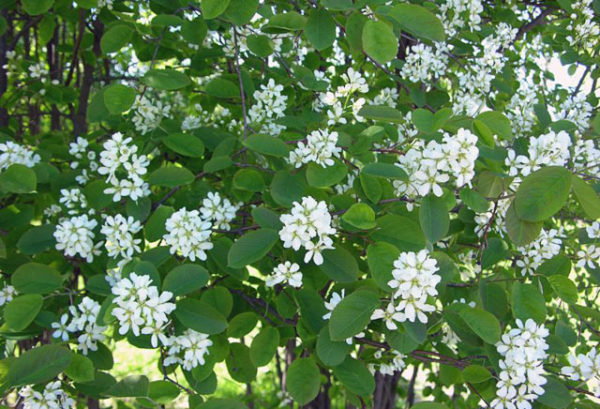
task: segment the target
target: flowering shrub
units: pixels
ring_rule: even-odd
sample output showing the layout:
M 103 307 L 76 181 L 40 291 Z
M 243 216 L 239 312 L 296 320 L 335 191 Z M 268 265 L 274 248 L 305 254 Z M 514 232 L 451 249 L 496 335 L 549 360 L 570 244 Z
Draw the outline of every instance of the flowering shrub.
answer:
M 121 399 L 134 407 L 247 408 L 288 407 L 326 408 L 591 408 L 600 405 L 600 196 L 600 120 L 597 95 L 600 2 L 589 0 L 526 1 L 436 0 L 194 0 L 3 0 L 0 23 L 0 385 L 6 406 L 37 409 L 107 406 L 103 399 Z M 113 351 L 122 343 L 155 352 L 158 377 L 151 371 L 115 377 Z M 246 390 L 234 397 L 220 389 L 227 379 Z M 557 70 L 562 64 L 575 81 L 565 81 Z

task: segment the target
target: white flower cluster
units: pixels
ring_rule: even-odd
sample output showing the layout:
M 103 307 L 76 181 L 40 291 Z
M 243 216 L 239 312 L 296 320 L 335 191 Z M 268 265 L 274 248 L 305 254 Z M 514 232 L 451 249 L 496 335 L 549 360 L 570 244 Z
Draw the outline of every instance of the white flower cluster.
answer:
M 44 82 L 49 73 L 48 69 L 46 68 L 46 64 L 43 62 L 38 62 L 30 65 L 29 65 L 28 69 L 29 73 L 29 77 L 33 79 L 38 79 Z
M 297 169 L 306 163 L 314 162 L 323 167 L 334 166 L 334 157 L 340 158 L 341 148 L 336 146 L 338 139 L 338 133 L 325 130 L 315 130 L 308 135 L 306 139 L 306 144 L 303 142 L 299 142 L 295 150 L 291 151 L 288 159 Z
M 134 235 L 140 232 L 142 228 L 141 223 L 130 216 L 126 218 L 119 213 L 115 216 L 106 216 L 104 223 L 101 228 L 101 233 L 106 236 L 105 245 L 109 257 L 116 258 L 121 257 L 123 262 L 129 261 L 135 253 L 141 252 L 140 244 L 143 240 L 134 238 Z
M 497 384 L 496 398 L 490 403 L 493 409 L 519 409 L 531 408 L 531 403 L 544 393 L 543 385 L 547 382 L 543 365 L 543 361 L 547 356 L 546 351 L 549 347 L 544 339 L 550 334 L 543 324 L 537 325 L 533 320 L 529 319 L 523 324 L 522 320 L 516 319 L 517 327 L 510 330 L 502 336 L 502 340 L 496 344 L 497 351 L 503 358 L 498 362 L 501 370 Z
M 134 114 L 132 120 L 137 131 L 141 132 L 143 135 L 156 129 L 164 117 L 171 117 L 171 107 L 169 104 L 163 103 L 163 99 L 154 97 L 152 101 L 144 95 L 138 95 L 133 105 Z
M 72 215 L 78 214 L 87 208 L 87 200 L 81 189 L 77 188 L 70 189 L 60 189 L 61 196 L 59 200 L 59 203 L 65 206 L 67 210 L 67 214 Z
M 416 83 L 428 83 L 435 79 L 442 77 L 446 71 L 448 63 L 448 48 L 446 44 L 442 43 L 437 43 L 433 46 L 427 45 L 420 43 L 410 47 L 407 51 L 406 58 L 400 74 L 403 78 Z
M 23 146 L 11 141 L 0 143 L 0 171 L 7 168 L 14 164 L 20 164 L 30 168 L 39 163 L 41 159 L 39 155 L 34 153 L 30 148 Z
M 198 114 L 186 116 L 182 122 L 181 129 L 184 131 L 188 131 L 200 128 L 203 125 L 207 126 L 210 125 L 216 125 L 220 127 L 226 127 L 231 131 L 235 128 L 234 123 L 235 123 L 237 127 L 238 121 L 231 119 L 231 113 L 229 109 L 217 104 L 211 113 L 206 110 L 199 104 L 195 104 L 194 106 Z
M 287 96 L 282 94 L 283 86 L 276 84 L 273 79 L 269 79 L 267 85 L 261 85 L 262 91 L 256 90 L 253 95 L 255 103 L 248 112 L 250 122 L 261 124 L 260 132 L 267 133 L 275 136 L 285 129 L 285 126 L 277 124 L 273 120 L 283 117 L 286 106 Z
M 574 171 L 589 173 L 598 177 L 600 176 L 600 150 L 595 145 L 594 140 L 590 139 L 585 140 L 583 139 L 577 139 L 573 151 L 573 165 Z
M 266 286 L 271 287 L 281 283 L 285 283 L 293 287 L 300 288 L 302 285 L 302 278 L 303 276 L 301 271 L 299 271 L 300 267 L 297 263 L 292 263 L 289 261 L 280 264 L 275 267 L 271 275 L 266 281 Z
M 506 108 L 505 112 L 507 117 L 511 122 L 511 126 L 513 133 L 516 137 L 527 135 L 533 127 L 536 121 L 536 115 L 534 109 L 534 105 L 538 103 L 538 99 L 535 90 L 529 81 L 520 81 L 519 87 L 516 92 L 512 97 Z
M 175 304 L 170 302 L 173 294 L 167 291 L 159 292 L 157 287 L 153 285 L 149 276 L 132 273 L 128 277 L 123 278 L 112 287 L 112 292 L 116 297 L 113 302 L 118 306 L 112 310 L 112 314 L 119 320 L 119 334 L 125 334 L 131 330 L 134 335 L 147 334 L 151 335 L 151 343 L 156 349 L 159 339 L 164 346 L 169 346 L 169 341 L 163 330 L 168 322 L 168 314 L 175 310 Z
M 368 366 L 369 370 L 373 373 L 377 370 L 383 375 L 387 375 L 392 376 L 395 372 L 403 370 L 406 366 L 405 360 L 407 356 L 395 350 L 391 350 L 391 359 L 388 358 L 387 362 L 383 362 L 377 365 L 375 364 L 369 364 Z M 377 350 L 374 355 L 374 358 L 379 359 L 383 358 L 384 352 L 381 350 Z
M 65 255 L 71 257 L 78 255 L 85 259 L 90 264 L 93 260 L 94 256 L 100 254 L 99 247 L 103 244 L 100 242 L 94 245 L 94 230 L 97 225 L 97 221 L 93 219 L 88 219 L 88 215 L 75 216 L 60 220 L 53 234 L 56 240 L 56 249 L 64 252 Z
M 333 249 L 333 242 L 329 235 L 335 234 L 336 230 L 331 226 L 332 220 L 331 216 L 327 209 L 327 203 L 324 201 L 317 202 L 313 197 L 308 196 L 302 198 L 302 203 L 294 202 L 290 213 L 281 215 L 280 220 L 284 225 L 279 234 L 285 248 L 293 248 L 296 252 L 302 247 L 307 251 L 304 258 L 304 262 L 308 263 L 312 258 L 315 264 L 319 265 L 323 263 L 323 257 L 321 252 L 326 249 Z
M 68 307 L 70 315 L 66 313 L 61 316 L 60 321 L 52 323 L 51 326 L 54 330 L 53 337 L 61 339 L 65 342 L 69 340 L 69 333 L 79 333 L 77 338 L 78 344 L 78 349 L 86 356 L 89 350 L 97 351 L 97 343 L 103 341 L 105 337 L 104 333 L 108 327 L 98 325 L 97 320 L 101 308 L 100 304 L 88 297 L 84 297 L 76 307 L 72 305 Z
M 440 5 L 440 18 L 448 35 L 452 36 L 464 28 L 467 28 L 472 31 L 479 31 L 481 20 L 481 15 L 483 12 L 483 8 L 481 0 L 447 0 Z
M 600 247 L 593 245 L 587 245 L 580 248 L 582 249 L 577 252 L 577 267 L 595 269 L 596 267 L 600 267 Z
M 184 370 L 190 370 L 199 365 L 205 365 L 205 355 L 209 354 L 208 348 L 213 345 L 207 334 L 197 332 L 191 329 L 187 329 L 182 335 L 173 337 L 169 339 L 169 349 L 167 352 L 167 356 L 164 361 L 164 365 L 181 364 Z M 183 357 L 180 356 L 183 351 Z
M 436 260 L 430 257 L 427 250 L 422 250 L 417 253 L 413 252 L 402 252 L 398 259 L 394 261 L 393 278 L 387 283 L 395 291 L 390 302 L 385 310 L 376 309 L 370 319 L 384 318 L 387 328 L 393 330 L 398 329 L 394 321 L 401 322 L 408 321 L 413 322 L 417 319 L 423 323 L 429 322 L 426 313 L 435 311 L 435 306 L 428 303 L 427 296 L 436 296 L 438 293 L 436 289 L 437 284 L 441 281 L 441 277 L 437 274 L 438 268 Z
M 597 44 L 597 39 L 600 32 L 600 26 L 595 20 L 595 15 L 592 4 L 594 0 L 577 0 L 570 4 L 573 11 L 570 17 L 569 24 L 566 29 L 569 33 L 573 33 L 573 35 L 568 35 L 567 38 L 571 46 L 579 46 L 585 50 L 592 50 Z
M 393 88 L 386 87 L 381 89 L 379 94 L 373 98 L 373 105 L 386 105 L 391 107 L 395 107 L 398 100 L 399 96 L 397 89 Z
M 564 131 L 557 132 L 551 131 L 549 133 L 543 134 L 538 137 L 529 137 L 528 156 L 522 155 L 517 155 L 514 150 L 509 149 L 505 161 L 505 165 L 509 167 L 509 176 L 515 176 L 519 175 L 526 176 L 544 166 L 564 166 L 568 162 L 570 155 L 569 148 L 571 145 L 571 140 L 568 133 Z
M 70 409 L 75 407 L 75 401 L 67 393 L 62 390 L 60 381 L 55 381 L 46 384 L 42 392 L 33 389 L 31 386 L 27 386 L 19 391 L 19 395 L 23 400 L 23 409 Z
M 137 155 L 137 146 L 133 145 L 131 137 L 123 138 L 122 134 L 118 132 L 113 134 L 110 140 L 106 141 L 103 145 L 104 150 L 100 153 L 100 161 L 101 165 L 98 169 L 98 173 L 107 176 L 107 182 L 113 186 L 104 190 L 104 194 L 113 195 L 113 201 L 118 202 L 123 197 L 129 197 L 134 201 L 139 198 L 148 196 L 150 193 L 149 184 L 143 181 L 142 176 L 146 174 L 149 161 L 146 155 Z M 126 176 L 120 180 L 117 174 L 120 171 Z
M 206 198 L 202 200 L 202 205 L 200 208 L 200 212 L 204 220 L 212 222 L 212 227 L 216 229 L 230 229 L 230 223 L 236 216 L 237 211 L 241 208 L 242 202 L 235 205 L 231 203 L 229 199 L 221 197 L 218 192 L 209 192 Z
M 426 144 L 421 140 L 417 140 L 412 148 L 404 155 L 399 157 L 397 165 L 405 170 L 409 176 L 409 181 L 394 181 L 394 186 L 399 196 L 405 195 L 409 197 L 425 196 L 431 192 L 440 197 L 443 193 L 440 185 L 450 181 L 451 175 L 456 188 L 465 185 L 470 185 L 471 181 L 474 176 L 474 164 L 480 152 L 476 146 L 478 138 L 468 130 L 461 128 L 456 135 L 445 134 L 441 144 L 433 140 Z
M 595 346 L 586 354 L 577 354 L 570 352 L 568 356 L 569 366 L 565 366 L 561 368 L 561 373 L 568 376 L 572 380 L 586 383 L 595 378 L 600 381 L 600 354 L 598 354 Z M 600 397 L 600 382 L 589 382 L 587 386 L 593 388 L 592 393 L 598 397 Z
M 560 106 L 557 115 L 557 119 L 564 119 L 573 122 L 577 127 L 580 132 L 585 131 L 589 126 L 590 119 L 593 112 L 593 106 L 586 101 L 586 92 L 580 92 L 574 96 L 569 96 Z
M 329 91 L 320 95 L 314 107 L 317 111 L 326 106 L 330 109 L 327 111 L 328 119 L 327 125 L 333 125 L 337 123 L 344 124 L 348 123 L 344 114 L 351 97 L 357 92 L 363 94 L 368 92 L 369 88 L 364 77 L 360 73 L 352 68 L 349 68 L 346 73 L 342 74 L 341 77 L 344 81 L 344 85 L 338 86 L 334 92 Z M 361 97 L 352 102 L 351 108 L 354 116 L 357 120 L 362 121 L 362 118 L 358 116 L 358 112 L 366 102 L 365 98 Z
M 542 229 L 541 233 L 534 241 L 523 247 L 518 247 L 517 249 L 523 256 L 521 259 L 517 260 L 517 267 L 521 269 L 521 274 L 524 276 L 528 274 L 534 274 L 539 266 L 546 260 L 550 259 L 559 254 L 561 250 L 563 233 L 561 229 L 551 229 L 547 231 Z
M 206 251 L 213 248 L 213 243 L 210 242 L 211 228 L 211 223 L 202 219 L 198 210 L 189 211 L 185 208 L 181 208 L 170 216 L 166 221 L 165 225 L 167 232 L 163 237 L 167 245 L 169 245 L 171 254 L 179 254 L 193 261 L 197 259 L 202 260 L 206 260 L 207 256 Z
M 591 224 L 591 225 L 586 227 L 586 232 L 589 238 L 593 239 L 600 238 L 600 222 L 596 221 Z
M 18 295 L 18 293 L 14 287 L 15 286 L 13 286 L 9 284 L 5 283 L 0 291 L 0 306 L 4 306 L 3 305 L 8 303 L 13 300 L 14 297 Z

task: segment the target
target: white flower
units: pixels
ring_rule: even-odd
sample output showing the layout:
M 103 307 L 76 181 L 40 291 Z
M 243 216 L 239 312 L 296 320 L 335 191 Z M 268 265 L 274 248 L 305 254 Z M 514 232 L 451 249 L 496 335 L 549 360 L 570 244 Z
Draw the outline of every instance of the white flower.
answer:
M 94 255 L 99 254 L 98 246 L 102 243 L 93 244 L 94 235 L 93 230 L 97 225 L 96 220 L 88 219 L 88 215 L 81 215 L 72 217 L 68 219 L 63 219 L 57 226 L 54 235 L 56 242 L 56 250 L 62 250 L 66 256 L 73 257 L 78 255 L 85 259 L 89 263 L 93 262 Z
M 389 330 L 395 330 L 398 328 L 395 321 L 401 322 L 403 321 L 403 317 L 402 313 L 396 311 L 394 304 L 390 302 L 385 310 L 381 309 L 375 309 L 371 316 L 371 320 L 384 319 L 386 326 Z
M 290 153 L 288 161 L 297 167 L 301 167 L 304 164 L 314 162 L 318 164 L 322 167 L 334 166 L 334 157 L 340 158 L 341 148 L 336 147 L 338 136 L 337 132 L 329 132 L 326 130 L 317 130 L 310 133 L 306 139 L 306 143 L 299 142 L 296 149 Z
M 70 337 L 70 333 L 77 333 L 78 349 L 86 356 L 89 350 L 93 351 L 97 350 L 97 343 L 103 341 L 105 337 L 104 333 L 108 327 L 102 326 L 97 324 L 98 316 L 101 308 L 100 304 L 88 297 L 84 297 L 75 308 L 73 305 L 69 307 L 69 313 L 62 314 L 59 322 L 52 323 L 51 326 L 54 330 L 52 334 L 54 338 L 59 338 L 64 342 L 68 341 Z
M 118 214 L 115 216 L 107 216 L 101 229 L 101 233 L 106 236 L 105 245 L 109 257 L 115 258 L 120 257 L 125 260 L 130 260 L 135 253 L 141 252 L 140 244 L 143 240 L 134 238 L 134 235 L 141 231 L 142 226 L 139 221 L 134 220 L 132 216 L 126 217 Z
M 0 143 L 0 171 L 9 167 L 14 164 L 20 164 L 30 168 L 40 162 L 41 158 L 39 155 L 34 153 L 29 147 L 23 146 L 11 141 Z
M 208 348 L 213 345 L 207 334 L 200 333 L 188 328 L 182 335 L 173 337 L 169 339 L 170 348 L 167 352 L 167 356 L 164 361 L 165 365 L 177 364 L 181 364 L 184 370 L 188 371 L 198 366 L 205 364 L 205 355 L 209 354 Z
M 14 297 L 18 294 L 14 286 L 4 283 L 3 287 L 0 291 L 0 306 L 1 306 L 12 301 Z
M 60 322 L 54 322 L 50 325 L 54 330 L 53 337 L 63 339 L 61 340 L 65 342 L 69 340 L 69 332 L 67 328 L 68 324 L 69 315 L 65 313 L 61 317 Z
M 209 192 L 206 198 L 202 200 L 202 205 L 200 209 L 200 212 L 204 220 L 212 222 L 214 229 L 230 229 L 230 223 L 236 216 L 237 212 L 241 206 L 241 203 L 234 205 L 226 198 L 222 198 L 218 192 Z
M 281 283 L 286 283 L 291 286 L 298 288 L 302 286 L 302 273 L 303 272 L 299 271 L 300 266 L 296 263 L 292 263 L 288 261 L 282 263 L 275 267 L 272 274 L 266 281 L 266 285 L 270 287 L 274 286 Z
M 213 248 L 213 243 L 210 242 L 211 228 L 212 227 L 210 222 L 202 220 L 197 210 L 188 211 L 185 207 L 170 215 L 165 224 L 167 232 L 163 237 L 167 245 L 169 245 L 171 254 L 180 254 L 184 257 L 188 258 L 192 261 L 198 260 L 206 260 L 207 256 L 205 252 Z
M 325 305 L 325 307 L 329 312 L 323 316 L 323 319 L 329 319 L 331 316 L 332 311 L 334 310 L 337 305 L 345 296 L 345 291 L 343 288 L 340 293 L 334 292 L 332 293 L 330 298 L 328 302 L 326 300 Z
M 75 408 L 75 401 L 64 392 L 61 388 L 60 380 L 46 384 L 42 392 L 34 390 L 31 386 L 27 386 L 21 389 L 18 394 L 23 398 L 23 409 L 68 409 Z

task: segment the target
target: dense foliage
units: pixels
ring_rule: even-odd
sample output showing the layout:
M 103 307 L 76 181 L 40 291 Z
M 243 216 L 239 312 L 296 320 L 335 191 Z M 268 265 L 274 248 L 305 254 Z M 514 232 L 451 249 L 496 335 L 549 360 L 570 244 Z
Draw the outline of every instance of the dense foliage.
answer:
M 600 403 L 600 308 L 600 155 L 597 86 L 600 43 L 600 1 L 368 0 L 0 0 L 0 343 L 0 385 L 6 406 L 36 409 L 104 406 L 113 398 L 130 407 L 251 408 L 275 407 L 450 408 L 593 408 Z M 117 378 L 112 375 L 114 346 L 119 342 L 156 351 L 160 377 L 139 373 Z M 224 378 L 238 382 L 247 392 L 233 398 L 217 393 Z M 552 68 L 562 65 L 578 78 L 572 87 L 556 78 Z M 276 393 L 263 394 L 259 381 L 268 376 Z

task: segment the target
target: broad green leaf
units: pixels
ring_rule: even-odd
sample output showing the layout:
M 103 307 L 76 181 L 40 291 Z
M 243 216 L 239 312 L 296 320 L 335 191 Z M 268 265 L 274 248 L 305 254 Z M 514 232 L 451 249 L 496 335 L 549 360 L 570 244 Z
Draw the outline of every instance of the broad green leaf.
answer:
M 322 301 L 322 297 L 316 290 L 309 288 L 302 288 L 294 294 L 300 310 L 301 323 L 305 326 L 308 331 L 316 335 L 327 323 L 322 317 L 328 312 Z
M 255 134 L 250 136 L 243 141 L 243 145 L 253 151 L 266 155 L 278 157 L 287 157 L 289 151 L 286 145 L 282 140 L 266 134 Z
M 412 111 L 411 116 L 412 121 L 415 125 L 421 132 L 428 133 L 434 132 L 436 130 L 434 126 L 434 114 L 428 110 L 420 108 Z
M 375 381 L 373 376 L 364 364 L 358 360 L 348 356 L 343 363 L 333 368 L 333 373 L 336 378 L 353 393 L 362 396 L 367 396 L 372 394 L 375 389 Z
M 354 8 L 354 6 L 352 2 L 352 0 L 322 0 L 321 3 L 324 7 L 330 10 L 343 11 L 348 10 Z
M 170 403 L 174 400 L 179 396 L 180 390 L 177 385 L 165 380 L 157 380 L 149 382 L 148 396 L 152 401 L 161 405 L 166 405 Z
M 548 407 L 555 409 L 565 409 L 572 403 L 573 399 L 568 389 L 562 381 L 553 376 L 546 376 L 547 383 L 543 387 L 545 392 L 536 400 Z
M 167 219 L 174 213 L 173 207 L 161 205 L 156 209 L 148 219 L 144 228 L 144 234 L 147 241 L 153 242 L 161 239 L 166 232 L 165 224 Z
M 522 220 L 519 218 L 515 210 L 514 201 L 506 211 L 505 218 L 505 226 L 509 237 L 516 246 L 523 246 L 531 242 L 537 238 L 541 232 L 542 224 L 541 222 L 530 222 Z
M 364 25 L 362 33 L 362 43 L 364 52 L 374 60 L 380 64 L 384 64 L 395 58 L 398 51 L 398 41 L 391 27 L 384 22 L 372 20 L 368 20 Z
M 361 13 L 355 11 L 347 18 L 345 27 L 346 39 L 348 41 L 349 49 L 353 56 L 362 56 L 363 49 L 362 40 L 362 32 L 365 24 L 369 19 Z
M 277 350 L 279 344 L 280 336 L 279 332 L 275 327 L 265 326 L 261 330 L 253 339 L 250 348 L 250 357 L 255 366 L 259 367 L 267 365 L 273 358 Z
M 208 271 L 202 266 L 195 264 L 184 264 L 176 267 L 167 274 L 163 282 L 163 291 L 169 291 L 175 296 L 184 295 L 195 291 L 205 286 L 208 281 L 209 275 Z
M 148 396 L 149 385 L 149 381 L 147 377 L 143 375 L 130 375 L 115 384 L 106 392 L 108 396 L 121 397 L 143 397 Z
M 270 250 L 279 238 L 277 231 L 270 229 L 260 229 L 245 234 L 234 243 L 230 249 L 228 255 L 228 266 L 234 268 L 242 268 L 263 258 Z
M 9 193 L 14 193 L 19 194 L 36 192 L 37 178 L 35 172 L 31 169 L 21 164 L 13 164 L 6 169 L 0 172 L 0 191 L 3 190 Z
M 332 367 L 341 364 L 349 353 L 352 347 L 344 341 L 336 341 L 338 342 L 331 341 L 330 335 L 328 327 L 323 327 L 319 333 L 317 340 L 316 347 L 317 356 L 324 364 Z
M 359 273 L 359 268 L 355 258 L 351 253 L 344 248 L 339 246 L 333 249 L 324 250 L 322 254 L 323 256 L 323 263 L 318 267 L 331 279 L 343 283 L 356 281 Z
M 270 38 L 264 35 L 250 35 L 246 38 L 248 49 L 257 56 L 263 58 L 267 57 L 273 53 L 273 49 Z
M 89 359 L 93 362 L 95 368 L 99 370 L 110 370 L 114 365 L 114 359 L 111 350 L 102 342 L 97 343 L 98 349 L 95 351 L 90 350 L 87 355 Z
M 487 244 L 483 252 L 481 259 L 481 266 L 484 268 L 488 268 L 493 265 L 500 261 L 505 260 L 510 254 L 507 245 L 505 241 L 496 237 L 492 237 L 487 240 Z
M 329 324 L 330 335 L 332 341 L 342 341 L 359 333 L 368 325 L 372 313 L 380 304 L 378 295 L 373 292 L 366 290 L 357 290 L 344 298 L 335 308 L 332 313 Z
M 167 147 L 175 152 L 188 157 L 199 158 L 203 156 L 204 150 L 204 144 L 200 139 L 192 135 L 183 133 L 173 133 L 162 139 L 162 141 Z
M 501 332 L 500 324 L 494 315 L 491 313 L 478 308 L 466 307 L 460 311 L 459 315 L 472 330 L 481 338 L 486 342 L 493 345 L 500 340 Z
M 511 304 L 514 317 L 523 320 L 531 318 L 538 323 L 542 323 L 545 321 L 546 313 L 546 307 L 544 297 L 536 287 L 532 284 L 526 284 L 517 282 L 512 286 Z
M 122 48 L 130 41 L 133 34 L 135 30 L 129 25 L 120 23 L 110 27 L 102 36 L 100 45 L 103 53 L 107 54 L 119 51 Z
M 565 168 L 557 166 L 551 166 L 542 168 L 525 177 L 518 189 L 515 196 L 514 203 L 515 212 L 519 219 L 530 222 L 540 222 L 552 216 L 561 209 L 566 202 L 571 185 L 572 174 Z
M 512 129 L 510 120 L 506 117 L 503 113 L 495 111 L 487 111 L 478 115 L 476 119 L 480 121 L 486 125 L 493 133 L 495 135 L 499 136 L 501 139 L 508 140 L 512 138 Z
M 227 331 L 227 336 L 231 338 L 241 338 L 249 333 L 254 329 L 258 322 L 258 316 L 254 312 L 248 311 L 247 312 L 243 312 L 235 316 L 230 320 Z
M 249 23 L 257 11 L 259 4 L 259 0 L 230 0 L 227 8 L 225 12 L 224 17 L 229 20 L 235 24 L 240 26 Z
M 141 79 L 142 83 L 157 90 L 175 90 L 183 88 L 191 84 L 191 80 L 185 74 L 170 68 L 165 69 L 150 69 Z
M 381 198 L 383 193 L 383 190 L 381 182 L 379 178 L 362 173 L 360 173 L 359 176 L 360 185 L 363 191 L 363 192 L 370 202 L 377 204 Z
M 430 401 L 426 401 L 428 402 L 418 402 L 410 408 L 415 409 L 448 409 L 448 406 L 444 404 L 436 402 Z
M 172 188 L 177 186 L 189 184 L 193 182 L 195 178 L 193 173 L 186 168 L 172 165 L 168 165 L 157 169 L 149 175 L 149 180 L 150 184 Z
M 483 382 L 487 380 L 492 376 L 490 372 L 484 367 L 480 365 L 473 364 L 465 368 L 462 372 L 462 376 L 465 381 L 472 383 L 479 383 Z
M 392 291 L 388 284 L 393 278 L 392 271 L 394 268 L 394 261 L 400 256 L 400 252 L 394 245 L 384 242 L 377 242 L 367 247 L 367 261 L 371 275 L 377 284 L 383 289 L 387 291 Z
M 233 82 L 222 78 L 215 78 L 206 84 L 205 89 L 206 93 L 211 96 L 219 98 L 240 98 L 240 85 Z
M 372 105 L 365 105 L 359 110 L 358 115 L 367 119 L 371 119 L 377 121 L 397 123 L 401 123 L 405 120 L 403 114 L 399 111 L 395 109 L 388 106 Z
M 230 353 L 226 360 L 226 366 L 231 377 L 235 380 L 242 383 L 251 383 L 256 377 L 257 369 L 250 357 L 250 352 L 248 346 L 238 343 L 232 343 L 230 346 Z
M 480 294 L 483 306 L 483 308 L 496 316 L 499 320 L 503 320 L 508 312 L 508 298 L 505 289 L 498 284 L 489 282 L 482 282 L 480 286 Z
M 483 195 L 476 191 L 468 188 L 462 188 L 459 194 L 461 199 L 466 206 L 470 209 L 478 213 L 483 213 L 489 210 L 490 204 Z
M 194 20 L 189 21 L 185 20 L 181 26 L 181 35 L 187 42 L 198 45 L 202 44 L 208 32 L 208 28 L 204 20 L 197 16 Z
M 270 186 L 270 192 L 273 199 L 276 203 L 286 207 L 291 207 L 294 201 L 300 201 L 305 194 L 307 187 L 304 177 L 301 173 L 292 174 L 288 171 L 279 171 L 274 176 Z
M 306 178 L 309 185 L 314 187 L 323 188 L 331 186 L 341 182 L 347 175 L 348 167 L 340 161 L 336 160 L 332 166 L 324 167 L 312 162 L 307 165 Z
M 16 297 L 4 307 L 4 317 L 6 325 L 9 329 L 16 331 L 21 331 L 28 327 L 34 320 L 42 308 L 43 302 L 42 296 L 38 294 L 28 294 Z
M 7 375 L 7 383 L 12 386 L 18 386 L 45 382 L 50 380 L 68 368 L 72 360 L 72 353 L 66 348 L 56 345 L 42 345 L 26 352 L 14 360 L 10 366 Z
M 204 19 L 208 20 L 213 19 L 224 13 L 229 6 L 230 0 L 201 0 L 201 5 L 202 15 Z
M 95 377 L 95 371 L 93 363 L 90 359 L 85 356 L 76 353 L 72 353 L 72 359 L 70 364 L 65 370 L 65 374 L 71 379 L 75 382 L 80 382 L 84 383 L 93 381 Z
M 587 183 L 577 176 L 572 177 L 573 190 L 586 215 L 592 219 L 596 219 L 600 218 L 600 198 L 597 192 Z
M 552 275 L 547 278 L 551 286 L 554 291 L 561 299 L 570 304 L 574 304 L 577 303 L 578 297 L 577 287 L 575 285 L 569 278 L 563 275 Z
M 240 169 L 234 174 L 232 182 L 234 188 L 246 191 L 253 192 L 259 192 L 264 190 L 265 186 L 264 177 L 263 179 L 262 173 L 255 169 L 247 168 Z
M 361 169 L 361 173 L 380 178 L 402 180 L 407 180 L 408 177 L 406 173 L 403 169 L 396 165 L 387 163 L 378 162 L 376 163 L 370 163 L 366 165 Z
M 61 287 L 62 285 L 63 279 L 55 269 L 47 265 L 32 262 L 21 265 L 11 276 L 11 283 L 19 293 L 26 294 L 30 293 L 45 294 L 49 293 Z
M 403 3 L 395 6 L 390 10 L 389 15 L 406 31 L 418 37 L 432 41 L 443 42 L 445 39 L 445 32 L 444 27 L 440 20 L 431 12 L 425 8 L 415 4 Z
M 286 388 L 294 400 L 301 406 L 313 400 L 318 394 L 320 386 L 320 373 L 318 367 L 313 359 L 309 358 L 297 358 L 289 367 L 286 376 Z
M 179 321 L 187 327 L 199 332 L 206 334 L 217 334 L 223 332 L 227 327 L 227 322 L 224 316 L 212 307 L 201 300 L 190 298 L 185 298 L 178 301 L 176 305 L 175 315 Z
M 421 227 L 425 236 L 429 242 L 434 243 L 445 237 L 448 232 L 450 222 L 449 217 L 449 213 L 443 198 L 430 194 L 422 199 L 419 211 L 419 219 Z
M 54 247 L 56 243 L 56 241 L 53 235 L 56 228 L 56 226 L 52 224 L 44 224 L 44 225 L 33 227 L 25 232 L 20 238 L 17 243 L 17 247 L 21 253 L 28 255 L 37 254 Z
M 375 219 L 375 213 L 373 209 L 368 205 L 364 203 L 355 203 L 343 214 L 341 218 L 347 223 L 354 227 L 358 229 L 365 230 L 371 229 L 376 226 Z
M 424 248 L 426 244 L 426 239 L 418 223 L 407 217 L 394 215 L 390 214 L 377 219 L 377 224 L 379 228 L 372 235 L 373 240 L 384 241 L 394 245 L 401 251 L 417 251 Z
M 279 214 L 272 210 L 265 207 L 256 207 L 252 209 L 251 214 L 257 224 L 264 228 L 267 228 L 276 230 L 280 230 L 283 226 L 279 218 Z
M 103 95 L 105 104 L 108 110 L 112 114 L 119 114 L 128 110 L 134 103 L 136 95 L 136 91 L 132 88 L 119 84 L 113 84 L 105 89 Z
M 248 409 L 248 407 L 238 400 L 232 399 L 226 399 L 214 398 L 210 397 L 206 402 L 201 404 L 198 406 L 194 406 L 195 409 L 225 409 L 223 408 L 230 409 Z
M 335 22 L 330 13 L 324 9 L 312 8 L 309 13 L 309 16 L 304 31 L 306 37 L 315 49 L 320 50 L 326 49 L 332 45 L 336 37 L 336 27 Z
M 205 290 L 202 292 L 201 301 L 209 305 L 219 312 L 225 317 L 229 316 L 232 310 L 233 306 L 233 298 L 231 294 L 225 287 L 220 286 L 216 286 Z
M 35 16 L 40 15 L 48 11 L 54 4 L 54 0 L 21 0 L 22 6 L 25 11 L 30 15 L 34 15 Z
M 305 16 L 303 16 L 296 12 L 289 12 L 281 14 L 277 14 L 271 17 L 266 25 L 261 28 L 262 31 L 266 33 L 273 33 L 271 34 L 281 33 L 289 31 L 294 31 L 301 30 L 306 26 L 307 20 Z

